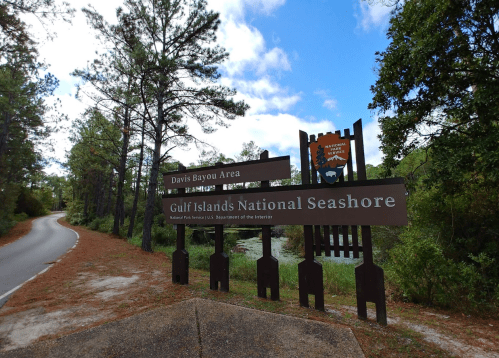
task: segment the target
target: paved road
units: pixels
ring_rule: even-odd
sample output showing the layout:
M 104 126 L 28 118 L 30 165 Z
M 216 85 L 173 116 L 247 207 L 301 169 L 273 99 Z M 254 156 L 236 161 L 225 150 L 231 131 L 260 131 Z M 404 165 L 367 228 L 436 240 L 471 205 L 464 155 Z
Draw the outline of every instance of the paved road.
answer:
M 54 261 L 63 254 L 76 243 L 78 237 L 75 232 L 60 225 L 55 221 L 66 214 L 62 213 L 57 213 L 35 220 L 30 233 L 18 240 L 0 249 L 0 308 L 6 302 L 9 296 L 8 292 L 12 290 L 45 269 L 51 265 L 49 263 Z

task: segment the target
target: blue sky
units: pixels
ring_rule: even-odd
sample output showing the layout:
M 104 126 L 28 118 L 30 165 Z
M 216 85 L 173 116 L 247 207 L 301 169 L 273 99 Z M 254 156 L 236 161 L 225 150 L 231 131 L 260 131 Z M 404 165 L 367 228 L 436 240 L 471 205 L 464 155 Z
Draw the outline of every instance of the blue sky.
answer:
M 270 150 L 271 156 L 291 155 L 293 165 L 298 163 L 298 131 L 303 130 L 311 134 L 350 128 L 359 117 L 363 120 L 367 163 L 380 164 L 379 142 L 376 137 L 379 132 L 376 116 L 366 108 L 372 97 L 369 87 L 376 82 L 375 65 L 375 52 L 384 50 L 388 44 L 386 37 L 390 8 L 379 4 L 369 5 L 367 1 L 355 0 L 312 0 L 308 1 L 288 0 L 208 0 L 208 7 L 219 12 L 222 21 L 217 40 L 230 54 L 230 58 L 220 68 L 222 75 L 221 83 L 237 89 L 237 98 L 245 100 L 252 107 L 245 117 L 236 119 L 229 128 L 223 128 L 205 137 L 195 125 L 191 126 L 192 133 L 218 148 L 221 153 L 233 157 L 241 151 L 242 143 L 253 140 L 260 148 Z M 72 119 L 77 118 L 92 103 L 86 98 L 74 99 L 76 80 L 69 75 L 75 68 L 82 68 L 96 57 L 95 51 L 102 50 L 102 45 L 96 41 L 81 12 L 81 7 L 90 3 L 111 23 L 115 21 L 115 9 L 122 4 L 122 0 L 88 0 L 84 2 L 72 0 L 71 4 L 78 12 L 71 26 L 61 22 L 56 24 L 57 38 L 53 41 L 40 43 L 40 57 L 52 66 L 48 69 L 60 79 L 61 85 L 57 93 L 63 111 Z M 62 131 L 53 137 L 56 142 L 55 158 L 62 160 L 70 145 L 67 139 L 67 132 Z M 194 148 L 188 151 L 175 150 L 175 158 L 185 164 L 198 161 L 198 151 Z M 36 20 L 26 18 L 33 24 L 33 31 L 37 30 Z M 48 172 L 58 172 L 59 168 L 55 165 Z

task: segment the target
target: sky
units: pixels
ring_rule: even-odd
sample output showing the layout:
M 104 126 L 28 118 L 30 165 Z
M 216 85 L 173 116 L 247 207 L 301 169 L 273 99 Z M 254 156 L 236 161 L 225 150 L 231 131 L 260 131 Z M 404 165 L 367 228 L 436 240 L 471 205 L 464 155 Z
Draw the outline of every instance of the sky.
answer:
M 208 8 L 220 13 L 221 22 L 216 41 L 230 53 L 230 58 L 219 67 L 222 84 L 236 89 L 238 93 L 235 99 L 242 99 L 251 106 L 246 116 L 235 119 L 228 128 L 220 128 L 214 133 L 204 136 L 195 123 L 189 127 L 192 133 L 217 148 L 220 153 L 232 158 L 241 152 L 243 144 L 252 141 L 261 148 L 269 150 L 271 157 L 291 155 L 291 163 L 299 167 L 299 129 L 313 135 L 352 127 L 355 121 L 362 119 L 367 163 L 377 165 L 382 159 L 377 136 L 380 132 L 376 115 L 366 108 L 373 97 L 370 88 L 376 81 L 375 65 L 376 51 L 382 51 L 389 45 L 386 35 L 391 9 L 378 3 L 373 5 L 361 0 L 300 0 L 208 0 Z M 48 70 L 59 79 L 60 85 L 50 102 L 59 98 L 62 112 L 72 120 L 79 117 L 93 103 L 87 98 L 75 99 L 77 79 L 69 75 L 76 69 L 84 69 L 88 62 L 98 57 L 95 51 L 102 51 L 102 46 L 95 38 L 95 33 L 87 24 L 81 8 L 90 4 L 110 23 L 116 22 L 116 8 L 123 5 L 123 0 L 68 0 L 77 11 L 71 25 L 58 21 L 53 26 L 57 36 L 53 41 L 41 40 L 38 47 L 40 56 L 50 66 Z M 63 163 L 71 146 L 67 129 L 71 122 L 66 122 L 52 138 L 55 143 L 53 157 Z M 174 159 L 186 165 L 197 162 L 200 153 L 197 148 L 187 150 L 174 150 Z M 62 168 L 54 162 L 45 172 L 52 174 L 64 175 Z M 25 17 L 25 21 L 32 25 L 32 32 L 39 32 L 39 25 L 35 18 Z

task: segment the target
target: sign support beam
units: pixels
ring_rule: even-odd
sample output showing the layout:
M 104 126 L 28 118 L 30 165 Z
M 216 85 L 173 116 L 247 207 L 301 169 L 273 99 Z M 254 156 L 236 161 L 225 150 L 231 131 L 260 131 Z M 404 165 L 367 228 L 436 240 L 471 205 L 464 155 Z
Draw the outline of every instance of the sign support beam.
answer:
M 173 254 L 172 259 L 172 283 L 188 284 L 189 270 L 189 255 L 185 248 L 185 224 L 177 224 L 177 231 L 176 250 Z M 179 171 L 184 171 L 187 169 L 179 162 Z M 179 188 L 178 191 L 179 194 L 185 194 L 185 188 Z
M 258 296 L 262 298 L 267 298 L 267 288 L 270 288 L 271 292 L 271 299 L 277 302 L 280 298 L 279 289 L 279 279 L 278 260 L 271 255 L 271 225 L 262 225 L 262 249 L 263 257 L 257 260 L 257 286 Z M 266 149 L 260 156 L 260 160 L 268 159 L 269 155 Z M 266 181 L 261 181 L 261 188 L 269 188 L 270 184 L 268 180 Z
M 218 290 L 218 284 L 220 281 L 220 290 L 224 292 L 229 292 L 229 257 L 223 250 L 224 243 L 223 232 L 223 224 L 215 224 L 215 253 L 210 256 L 210 289 L 214 290 Z M 215 191 L 219 192 L 223 191 L 223 184 L 215 185 Z M 217 163 L 216 166 L 221 167 L 223 163 Z
M 315 297 L 315 309 L 325 311 L 324 303 L 323 274 L 322 266 L 318 261 L 314 259 L 313 244 L 313 225 L 304 225 L 305 255 L 305 260 L 298 264 L 299 284 L 299 294 L 300 306 L 309 307 L 309 302 L 308 295 L 312 293 Z M 308 144 L 308 134 L 300 130 L 300 146 L 301 162 L 302 184 L 310 184 L 310 166 Z M 316 182 L 317 177 L 312 168 L 312 180 Z

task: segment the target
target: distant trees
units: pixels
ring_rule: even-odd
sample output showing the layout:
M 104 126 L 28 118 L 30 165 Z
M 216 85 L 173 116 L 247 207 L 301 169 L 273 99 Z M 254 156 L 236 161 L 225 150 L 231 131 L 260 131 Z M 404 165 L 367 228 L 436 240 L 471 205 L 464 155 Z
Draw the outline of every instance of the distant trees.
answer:
M 41 1 L 37 0 L 27 1 L 11 0 L 0 3 L 0 202 L 5 203 L 0 210 L 0 234 L 10 226 L 19 197 L 28 195 L 22 189 L 35 180 L 35 176 L 39 175 L 44 164 L 39 144 L 47 138 L 50 132 L 47 117 L 48 107 L 43 99 L 53 94 L 58 85 L 58 81 L 51 73 L 41 77 L 40 72 L 45 70 L 46 66 L 37 60 L 38 54 L 35 43 L 25 24 L 19 17 L 20 13 L 36 16 L 43 24 L 60 18 L 68 20 L 73 10 L 66 6 L 59 12 L 59 7 L 55 6 L 51 0 Z

